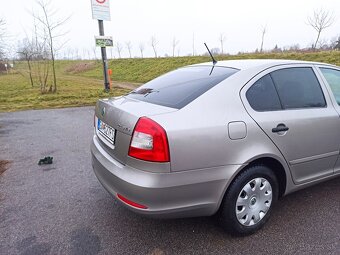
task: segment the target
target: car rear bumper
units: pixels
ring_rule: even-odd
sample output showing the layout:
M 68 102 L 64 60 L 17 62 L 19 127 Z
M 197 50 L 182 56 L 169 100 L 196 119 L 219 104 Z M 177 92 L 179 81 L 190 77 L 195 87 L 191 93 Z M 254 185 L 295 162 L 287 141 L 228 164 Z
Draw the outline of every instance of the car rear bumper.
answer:
M 139 213 L 152 216 L 166 218 L 183 217 L 206 216 L 214 214 L 218 209 L 229 180 L 241 165 L 234 165 L 204 169 L 186 171 L 169 173 L 156 173 L 148 172 L 132 168 L 126 165 L 123 165 L 111 157 L 101 146 L 96 135 L 95 135 L 91 144 L 92 162 L 93 169 L 98 179 L 105 189 L 115 197 L 123 204 L 130 209 Z M 117 193 L 131 201 L 147 207 L 146 209 L 137 208 L 127 204 L 119 199 Z

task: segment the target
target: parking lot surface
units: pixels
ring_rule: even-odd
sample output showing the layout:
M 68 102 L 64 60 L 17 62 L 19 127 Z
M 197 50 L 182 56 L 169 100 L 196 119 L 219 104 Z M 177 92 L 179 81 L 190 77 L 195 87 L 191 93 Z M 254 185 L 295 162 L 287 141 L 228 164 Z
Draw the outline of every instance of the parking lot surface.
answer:
M 271 219 L 263 229 L 252 236 L 235 238 L 227 234 L 218 226 L 213 217 L 166 220 L 149 219 L 132 213 L 123 207 L 102 188 L 92 171 L 89 147 L 93 132 L 93 107 L 84 107 L 53 110 L 42 110 L 0 114 L 0 160 L 11 160 L 10 168 L 0 176 L 0 254 L 158 254 L 335 254 L 340 254 L 340 177 L 292 194 L 281 199 L 275 209 Z M 38 166 L 38 160 L 46 156 L 54 157 L 53 164 Z

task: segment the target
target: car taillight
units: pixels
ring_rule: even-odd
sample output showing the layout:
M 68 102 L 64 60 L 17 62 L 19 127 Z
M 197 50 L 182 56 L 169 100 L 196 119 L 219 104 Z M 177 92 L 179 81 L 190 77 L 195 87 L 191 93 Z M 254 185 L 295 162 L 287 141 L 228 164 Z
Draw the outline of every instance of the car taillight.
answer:
M 168 141 L 167 136 L 165 131 L 159 124 L 154 121 L 150 119 L 145 117 L 141 117 L 138 121 L 135 127 L 132 137 L 131 141 L 128 155 L 135 158 L 147 161 L 160 162 L 169 162 L 170 160 Z

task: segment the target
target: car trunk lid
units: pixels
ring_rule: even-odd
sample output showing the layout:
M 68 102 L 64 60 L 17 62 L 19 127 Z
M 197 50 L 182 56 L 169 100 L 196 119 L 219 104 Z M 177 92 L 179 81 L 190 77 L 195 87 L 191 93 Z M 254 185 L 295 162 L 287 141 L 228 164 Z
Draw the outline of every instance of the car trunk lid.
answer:
M 157 105 L 123 97 L 118 98 L 102 99 L 97 101 L 95 112 L 95 131 L 99 139 L 101 145 L 109 155 L 123 164 L 126 164 L 130 142 L 134 128 L 139 118 L 145 116 L 152 116 L 176 111 L 177 109 Z M 102 125 L 99 123 L 105 123 L 111 131 L 110 127 L 114 129 L 114 143 L 104 134 L 98 130 L 98 125 Z

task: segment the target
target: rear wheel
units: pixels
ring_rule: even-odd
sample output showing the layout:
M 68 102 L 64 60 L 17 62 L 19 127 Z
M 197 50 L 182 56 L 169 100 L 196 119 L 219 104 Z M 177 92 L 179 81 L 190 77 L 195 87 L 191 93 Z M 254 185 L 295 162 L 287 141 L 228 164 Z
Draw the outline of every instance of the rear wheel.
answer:
M 220 221 L 223 227 L 229 232 L 234 235 L 246 235 L 251 234 L 262 228 L 264 224 L 268 221 L 273 206 L 276 202 L 278 197 L 278 182 L 276 177 L 272 170 L 263 165 L 255 165 L 243 171 L 231 184 L 222 201 L 220 213 Z

